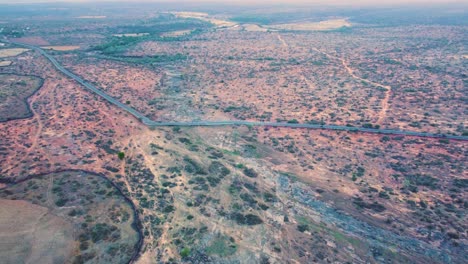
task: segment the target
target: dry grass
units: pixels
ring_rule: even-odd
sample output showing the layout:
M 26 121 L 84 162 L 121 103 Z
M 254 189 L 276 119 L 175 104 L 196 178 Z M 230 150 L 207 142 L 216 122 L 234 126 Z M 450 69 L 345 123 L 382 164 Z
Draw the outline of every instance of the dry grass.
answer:
M 69 51 L 76 50 L 80 48 L 80 46 L 45 46 L 41 48 L 45 49 L 59 51 Z
M 265 32 L 269 31 L 269 29 L 262 27 L 258 25 L 252 24 L 245 24 L 241 26 L 243 27 L 243 29 L 247 31 L 256 32 Z
M 8 66 L 12 64 L 12 61 L 0 61 L 0 67 L 3 67 Z
M 32 95 L 36 90 L 40 88 L 42 81 L 41 79 L 33 76 L 19 76 L 8 74 L 0 74 L 0 121 L 3 121 L 21 118 L 25 118 L 31 115 L 31 113 L 25 99 Z
M 165 33 L 160 36 L 167 37 L 175 37 L 187 35 L 191 33 L 193 31 L 189 30 L 182 30 L 178 31 L 174 31 Z
M 30 203 L 26 201 L 18 200 L 10 200 L 0 199 L 0 241 L 0 256 L 3 263 L 43 263 L 64 262 L 70 257 L 73 250 L 73 227 L 61 218 L 51 214 L 47 208 Z
M 314 23 L 301 23 L 283 24 L 271 25 L 269 28 L 280 30 L 304 31 L 322 31 L 338 29 L 344 27 L 350 27 L 351 25 L 352 24 L 345 19 L 333 19 L 331 20 L 327 20 Z
M 0 49 L 0 58 L 12 57 L 17 56 L 27 51 L 29 51 L 29 49 L 17 48 L 11 48 L 9 49 Z
M 237 25 L 236 23 L 229 21 L 216 18 L 212 18 L 208 16 L 209 15 L 205 13 L 191 12 L 173 12 L 172 14 L 176 15 L 177 17 L 186 18 L 193 18 L 201 20 L 212 23 L 213 24 L 218 27 L 232 27 Z
M 229 21 L 217 19 L 208 18 L 210 19 L 205 20 L 213 24 L 218 27 L 233 27 L 237 25 L 236 23 Z

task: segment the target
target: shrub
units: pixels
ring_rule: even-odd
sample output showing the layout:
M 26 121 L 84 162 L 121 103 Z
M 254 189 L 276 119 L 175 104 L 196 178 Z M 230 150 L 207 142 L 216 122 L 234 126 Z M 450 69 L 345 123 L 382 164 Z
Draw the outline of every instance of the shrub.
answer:
M 186 163 L 186 165 L 184 169 L 189 173 L 193 173 L 201 175 L 206 175 L 207 173 L 203 167 L 197 162 L 193 160 L 187 156 L 186 157 L 185 155 L 184 160 Z
M 365 202 L 363 199 L 358 197 L 359 198 L 354 198 L 354 199 L 353 203 L 359 208 L 371 209 L 372 210 L 376 212 L 382 212 L 386 210 L 385 206 L 377 202 L 369 203 Z
M 247 177 L 254 178 L 258 177 L 258 173 L 254 170 L 250 168 L 244 168 L 243 172 Z
M 456 187 L 463 188 L 467 188 L 468 186 L 468 179 L 455 179 L 453 182 L 453 183 Z
M 298 231 L 303 232 L 310 230 L 308 229 L 310 228 L 306 225 L 301 224 L 297 226 Z
M 91 233 L 91 238 L 94 243 L 98 242 L 102 240 L 107 240 L 113 232 L 117 230 L 117 229 L 115 226 L 109 225 L 105 223 L 98 223 L 92 228 Z
M 190 254 L 190 249 L 186 247 L 184 248 L 180 251 L 180 254 L 182 258 L 187 258 Z
M 56 205 L 60 207 L 64 206 L 68 201 L 69 200 L 65 198 L 61 198 L 55 202 Z
M 257 225 L 263 223 L 262 219 L 256 215 L 250 214 L 244 215 L 240 213 L 234 213 L 230 216 L 240 225 Z
M 122 160 L 125 158 L 125 153 L 123 152 L 118 152 L 118 157 L 121 161 Z
M 415 185 L 426 186 L 430 188 L 431 189 L 435 189 L 438 187 L 437 184 L 439 180 L 435 178 L 428 175 L 416 174 L 412 175 L 410 175 L 406 176 L 406 178 L 409 182 L 411 185 Z

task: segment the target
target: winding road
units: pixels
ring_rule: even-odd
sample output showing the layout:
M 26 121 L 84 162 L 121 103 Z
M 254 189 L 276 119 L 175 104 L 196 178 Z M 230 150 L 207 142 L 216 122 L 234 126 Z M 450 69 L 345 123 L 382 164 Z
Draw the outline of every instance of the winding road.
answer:
M 42 49 L 38 47 L 26 44 L 15 42 L 10 42 L 10 43 L 25 47 L 36 51 L 46 57 L 60 72 L 73 79 L 94 93 L 100 96 L 112 104 L 128 112 L 141 121 L 141 122 L 149 127 L 166 127 L 170 126 L 179 127 L 194 127 L 203 126 L 207 127 L 226 126 L 257 126 L 272 127 L 295 128 L 317 129 L 368 133 L 392 135 L 412 136 L 430 138 L 441 138 L 468 141 L 468 136 L 461 136 L 446 134 L 439 134 L 389 129 L 376 129 L 357 127 L 334 125 L 306 124 L 298 123 L 264 122 L 231 120 L 221 121 L 204 121 L 182 122 L 160 122 L 151 120 L 142 113 L 127 105 L 122 103 L 104 92 L 63 67 L 58 61 Z

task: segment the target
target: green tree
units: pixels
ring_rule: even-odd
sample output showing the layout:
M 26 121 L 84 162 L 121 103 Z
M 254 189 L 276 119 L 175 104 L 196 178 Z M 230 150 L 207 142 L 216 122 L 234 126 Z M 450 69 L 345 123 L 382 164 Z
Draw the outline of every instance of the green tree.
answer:
M 123 160 L 125 157 L 125 153 L 123 152 L 119 152 L 118 154 L 118 158 L 121 160 Z
M 188 257 L 190 254 L 190 249 L 186 247 L 184 248 L 180 251 L 180 254 L 183 259 L 184 258 Z

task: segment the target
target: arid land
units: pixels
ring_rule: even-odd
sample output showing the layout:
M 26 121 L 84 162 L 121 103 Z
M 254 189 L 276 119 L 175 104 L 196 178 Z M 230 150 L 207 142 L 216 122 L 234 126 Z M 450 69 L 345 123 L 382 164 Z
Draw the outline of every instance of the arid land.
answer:
M 18 259 L 28 262 L 68 259 L 76 262 L 149 263 L 300 263 L 466 263 L 467 229 L 466 225 L 467 141 L 338 131 L 240 126 L 149 128 L 125 111 L 109 103 L 60 72 L 43 56 L 30 49 L 7 56 L 11 64 L 0 68 L 1 91 L 9 101 L 21 87 L 26 91 L 13 98 L 27 105 L 31 113 L 0 122 L 0 189 L 1 233 L 0 255 L 8 261 Z M 349 27 L 323 31 L 290 29 L 291 24 L 311 24 L 336 19 L 328 18 L 317 21 L 282 21 L 258 22 L 224 14 L 162 12 L 146 17 L 129 17 L 77 12 L 57 24 L 43 19 L 34 26 L 25 22 L 9 22 L 16 27 L 1 37 L 36 46 L 60 47 L 46 50 L 67 69 L 155 121 L 238 120 L 343 125 L 358 127 L 385 128 L 466 136 L 467 130 L 465 43 L 466 25 L 398 25 L 375 27 L 352 21 Z M 22 221 L 12 229 L 12 209 L 22 216 Z M 15 49 L 20 48 L 6 42 L 0 51 Z M 273 30 L 258 30 L 279 24 L 287 28 Z M 51 241 L 36 239 L 51 233 L 56 234 Z M 0 108 L 2 118 L 12 106 Z M 229 21 L 229 25 L 218 24 L 212 21 Z M 15 33 L 20 28 L 25 35 Z

